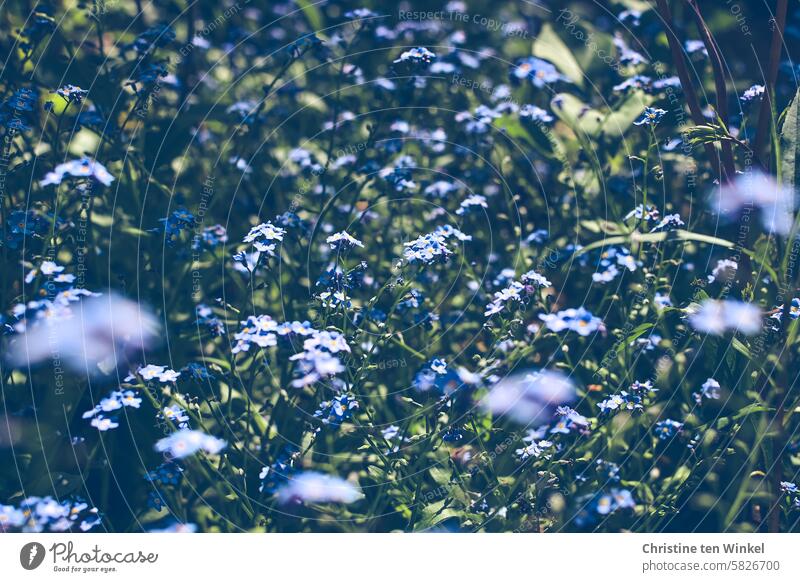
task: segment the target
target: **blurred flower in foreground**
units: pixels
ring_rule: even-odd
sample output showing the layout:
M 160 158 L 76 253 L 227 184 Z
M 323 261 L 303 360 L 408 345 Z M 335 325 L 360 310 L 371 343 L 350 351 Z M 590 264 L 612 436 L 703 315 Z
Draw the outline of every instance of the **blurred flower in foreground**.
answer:
M 39 182 L 42 187 L 53 184 L 57 185 L 61 183 L 65 176 L 68 175 L 78 178 L 92 178 L 103 185 L 108 186 L 114 181 L 114 178 L 103 165 L 96 161 L 89 158 L 85 158 L 73 160 L 60 164 L 52 171 L 47 173 L 44 179 Z
M 192 523 L 177 523 L 177 522 L 163 528 L 152 529 L 148 531 L 151 533 L 195 533 L 197 530 L 197 525 Z
M 733 300 L 721 300 L 707 299 L 694 311 L 689 316 L 689 321 L 696 330 L 715 335 L 722 335 L 727 331 L 739 331 L 747 335 L 755 335 L 760 331 L 762 323 L 761 311 L 755 306 L 751 304 Z
M 727 218 L 734 219 L 741 214 L 748 214 L 754 205 L 760 209 L 761 219 L 764 228 L 771 233 L 783 235 L 788 235 L 795 219 L 793 213 L 795 208 L 794 193 L 793 188 L 778 183 L 774 177 L 759 171 L 754 171 L 747 174 L 738 175 L 732 183 L 725 184 L 714 189 L 711 196 L 712 209 L 717 213 Z
M 172 457 L 178 459 L 190 456 L 202 450 L 210 454 L 216 454 L 226 447 L 227 443 L 225 441 L 204 433 L 200 431 L 188 429 L 181 429 L 169 436 L 159 440 L 154 447 L 158 452 L 167 453 Z
M 32 496 L 21 501 L 19 507 L 8 505 L 0 505 L 0 532 L 17 531 L 39 533 L 44 532 L 88 531 L 101 523 L 100 515 L 97 508 L 91 506 L 79 497 L 71 497 L 61 500 L 57 500 L 50 496 L 42 497 Z
M 277 495 L 279 502 L 283 504 L 304 502 L 317 503 L 352 503 L 364 497 L 357 487 L 344 479 L 316 472 L 309 471 L 292 478 L 278 490 Z
M 549 370 L 542 370 L 529 373 L 516 374 L 501 380 L 492 387 L 482 403 L 484 408 L 496 415 L 507 415 L 513 420 L 523 424 L 537 423 L 546 420 L 558 406 L 574 401 L 576 390 L 573 382 L 562 373 Z
M 53 304 L 36 313 L 36 318 L 21 327 L 26 331 L 9 345 L 8 357 L 13 366 L 33 365 L 51 359 L 54 364 L 62 362 L 77 372 L 95 373 L 99 370 L 108 374 L 129 357 L 146 348 L 156 341 L 159 331 L 158 321 L 147 309 L 137 303 L 114 294 L 89 297 L 77 302 Z

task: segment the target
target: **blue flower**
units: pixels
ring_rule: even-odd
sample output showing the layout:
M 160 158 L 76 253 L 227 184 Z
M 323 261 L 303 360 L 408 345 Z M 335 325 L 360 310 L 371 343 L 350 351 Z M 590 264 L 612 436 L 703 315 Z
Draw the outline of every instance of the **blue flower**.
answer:
M 675 213 L 674 214 L 670 214 L 663 217 L 656 226 L 652 228 L 651 232 L 656 232 L 676 229 L 682 226 L 685 226 L 685 222 L 681 218 L 679 214 Z
M 740 98 L 741 101 L 745 103 L 749 103 L 753 101 L 760 100 L 762 99 L 765 92 L 765 86 L 756 84 L 747 89 Z
M 68 84 L 56 90 L 55 92 L 64 99 L 69 102 L 81 103 L 88 94 L 88 91 L 82 89 L 74 85 Z
M 8 226 L 5 243 L 10 249 L 17 249 L 21 245 L 25 238 L 43 234 L 47 228 L 46 222 L 33 211 L 27 211 L 16 210 L 11 212 L 6 220 L 7 227 Z
M 459 207 L 455 212 L 458 215 L 464 215 L 478 208 L 488 209 L 488 205 L 485 196 L 475 194 L 468 197 L 462 201 Z
M 177 464 L 173 462 L 161 463 L 155 470 L 150 471 L 145 475 L 145 479 L 150 482 L 163 485 L 178 485 L 182 478 L 183 469 Z
M 792 298 L 790 305 L 789 316 L 792 320 L 800 318 L 800 298 Z M 782 317 L 784 306 L 782 303 L 774 308 L 775 314 L 774 312 L 770 317 L 779 321 L 780 321 Z
M 620 92 L 625 93 L 634 89 L 646 89 L 650 87 L 652 81 L 650 77 L 641 75 L 635 75 L 616 85 L 611 89 L 615 92 Z
M 445 237 L 439 234 L 431 233 L 419 237 L 411 242 L 404 243 L 404 256 L 409 263 L 420 262 L 424 264 L 432 264 L 438 262 L 445 262 L 452 253 L 445 243 Z
M 268 466 L 264 466 L 258 475 L 261 482 L 259 489 L 260 492 L 274 493 L 278 487 L 284 483 L 294 475 L 296 470 L 294 465 L 300 453 L 293 447 L 285 446 L 277 456 L 274 462 Z
M 633 123 L 638 126 L 645 125 L 657 125 L 662 118 L 667 113 L 665 110 L 658 108 L 646 107 L 640 117 L 635 121 Z
M 520 118 L 529 120 L 536 123 L 549 123 L 554 120 L 553 116 L 549 114 L 546 110 L 531 104 L 527 104 L 520 107 L 519 114 Z
M 352 419 L 353 411 L 359 409 L 359 403 L 352 394 L 339 394 L 331 400 L 320 403 L 318 410 L 314 412 L 314 417 L 321 419 L 323 424 L 338 427 L 344 422 Z
M 703 399 L 712 399 L 716 400 L 720 399 L 720 386 L 719 382 L 712 378 L 709 378 L 702 384 L 700 392 L 694 392 L 693 396 L 698 405 L 702 403 Z
M 671 419 L 667 419 L 656 423 L 654 430 L 657 437 L 661 440 L 667 440 L 671 439 L 679 433 L 684 424 Z
M 341 251 L 356 247 L 364 247 L 363 243 L 346 232 L 342 231 L 329 236 L 325 241 L 330 245 L 331 249 Z
M 549 62 L 535 57 L 528 57 L 517 62 L 516 66 L 511 70 L 512 79 L 522 80 L 529 79 L 535 87 L 540 88 L 559 81 L 569 81 L 569 79 L 558 72 L 555 66 Z
M 630 48 L 624 40 L 619 32 L 617 32 L 614 37 L 613 42 L 618 51 L 620 63 L 626 64 L 634 66 L 649 62 L 644 56 Z
M 557 420 L 550 429 L 550 434 L 570 434 L 574 430 L 580 432 L 585 431 L 589 427 L 589 423 L 588 419 L 573 409 L 567 406 L 559 406 L 556 410 L 556 414 Z
M 397 63 L 408 63 L 416 65 L 426 65 L 431 63 L 437 57 L 434 53 L 423 47 L 418 47 L 403 52 L 399 57 L 392 62 Z
M 617 463 L 606 461 L 602 459 L 598 459 L 595 465 L 595 469 L 601 479 L 613 482 L 618 482 L 620 479 L 619 472 L 620 474 L 620 467 Z
M 99 183 L 105 186 L 109 186 L 115 179 L 101 163 L 87 157 L 84 157 L 57 165 L 53 171 L 47 173 L 44 179 L 40 181 L 40 186 L 57 185 L 61 183 L 65 176 L 69 175 L 76 178 L 90 178 Z
M 269 256 L 275 256 L 274 252 L 277 244 L 283 241 L 286 230 L 283 228 L 275 226 L 272 222 L 268 221 L 252 228 L 244 238 L 243 242 L 248 243 L 252 243 L 257 252 L 265 253 Z
M 576 309 L 572 308 L 561 311 L 555 314 L 540 314 L 539 317 L 551 331 L 558 332 L 566 330 L 577 332 L 580 336 L 587 336 L 596 331 L 604 329 L 603 323 L 601 319 L 592 315 L 589 311 L 582 307 Z
M 636 504 L 632 494 L 629 490 L 612 488 L 609 493 L 602 495 L 597 501 L 595 508 L 596 512 L 601 515 L 606 515 L 615 511 L 625 509 L 634 509 Z

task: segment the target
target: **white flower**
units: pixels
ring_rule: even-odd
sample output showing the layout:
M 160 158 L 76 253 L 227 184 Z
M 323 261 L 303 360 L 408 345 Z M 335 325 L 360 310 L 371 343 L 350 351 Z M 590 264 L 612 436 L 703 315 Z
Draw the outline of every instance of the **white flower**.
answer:
M 113 428 L 117 428 L 120 425 L 111 418 L 103 417 L 93 417 L 90 424 L 94 427 L 103 432 Z
M 541 440 L 537 442 L 533 442 L 525 447 L 520 449 L 516 449 L 515 454 L 523 461 L 524 461 L 531 457 L 536 458 L 542 456 L 545 451 L 553 446 L 553 442 L 546 440 Z
M 352 503 L 364 497 L 359 489 L 344 479 L 316 472 L 309 471 L 290 478 L 288 483 L 280 488 L 277 493 L 277 497 L 280 503 L 285 504 L 293 502 L 324 503 Z
M 144 381 L 152 380 L 157 378 L 165 371 L 166 367 L 164 366 L 159 366 L 150 364 L 140 368 L 136 371 L 141 377 Z
M 164 383 L 175 382 L 180 375 L 180 372 L 171 369 L 167 369 L 160 374 L 159 374 L 158 378 L 160 382 Z
M 53 274 L 62 272 L 65 268 L 51 261 L 43 261 L 40 268 L 42 274 L 48 276 Z
M 336 248 L 345 249 L 355 247 L 364 247 L 363 243 L 350 235 L 346 231 L 342 231 L 329 236 L 325 241 L 330 245 L 332 249 L 338 249 Z
M 723 260 L 718 260 L 716 265 L 712 271 L 712 274 L 707 277 L 709 283 L 711 283 L 718 279 L 722 279 L 724 283 L 730 282 L 736 274 L 738 269 L 738 265 L 737 262 L 729 259 L 721 259 Z

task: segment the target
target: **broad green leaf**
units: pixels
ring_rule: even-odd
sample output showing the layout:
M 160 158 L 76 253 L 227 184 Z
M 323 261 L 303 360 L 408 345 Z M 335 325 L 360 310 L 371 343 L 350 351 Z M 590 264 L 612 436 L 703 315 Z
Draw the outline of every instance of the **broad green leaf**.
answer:
M 568 93 L 559 93 L 551 102 L 551 107 L 554 114 L 571 128 L 578 135 L 579 139 L 588 136 L 594 137 L 599 134 L 603 127 L 603 116 L 598 110 L 590 108 L 582 101 L 573 95 Z
M 533 44 L 533 55 L 551 62 L 567 77 L 577 85 L 583 88 L 584 75 L 572 52 L 560 38 L 549 24 L 545 24 Z
M 641 114 L 645 107 L 651 104 L 652 99 L 642 91 L 637 89 L 631 92 L 618 108 L 607 115 L 604 120 L 602 132 L 604 136 L 612 138 L 615 137 L 622 137 L 632 124 Z
M 781 176 L 784 183 L 794 186 L 795 188 L 800 187 L 800 112 L 798 109 L 800 106 L 800 91 L 798 91 L 787 110 L 782 128 L 780 139 L 781 145 Z
M 322 17 L 316 3 L 311 0 L 297 0 L 297 4 L 301 9 L 314 30 L 318 31 L 323 28 Z

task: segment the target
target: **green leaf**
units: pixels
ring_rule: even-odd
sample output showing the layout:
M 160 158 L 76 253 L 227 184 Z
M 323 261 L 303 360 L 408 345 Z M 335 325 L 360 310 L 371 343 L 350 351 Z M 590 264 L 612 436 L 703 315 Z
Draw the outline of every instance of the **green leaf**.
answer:
M 315 3 L 308 0 L 297 0 L 296 4 L 300 7 L 312 27 L 316 31 L 323 29 L 322 17 L 320 12 Z
M 800 186 L 800 110 L 800 89 L 787 109 L 780 137 L 781 147 L 781 177 L 785 183 L 796 187 Z
M 603 135 L 610 138 L 617 137 L 621 138 L 637 118 L 639 117 L 646 106 L 650 105 L 652 99 L 642 91 L 637 89 L 633 91 L 629 95 L 616 110 L 608 114 L 604 119 L 602 133 Z
M 549 24 L 545 24 L 533 44 L 533 55 L 549 61 L 559 69 L 559 71 L 567 77 L 577 85 L 583 87 L 584 74 L 571 51 L 560 38 Z
M 425 507 L 422 512 L 421 518 L 414 526 L 414 531 L 424 531 L 432 528 L 438 524 L 450 518 L 459 516 L 461 513 L 453 508 L 444 508 L 445 500 L 441 500 Z
M 432 467 L 429 471 L 431 476 L 435 482 L 439 485 L 450 485 L 450 481 L 451 473 L 449 470 L 439 467 Z
M 630 332 L 630 334 L 625 338 L 625 342 L 629 344 L 637 339 L 641 336 L 647 331 L 655 325 L 652 323 L 645 323 L 638 326 Z
M 579 139 L 586 136 L 594 137 L 598 135 L 602 129 L 604 117 L 598 110 L 590 108 L 582 101 L 573 95 L 568 93 L 559 93 L 551 102 L 551 107 L 556 116 L 569 126 L 577 135 Z M 581 144 L 585 147 L 588 144 Z

